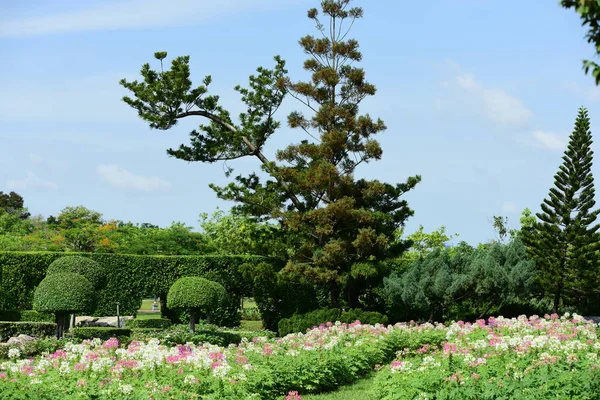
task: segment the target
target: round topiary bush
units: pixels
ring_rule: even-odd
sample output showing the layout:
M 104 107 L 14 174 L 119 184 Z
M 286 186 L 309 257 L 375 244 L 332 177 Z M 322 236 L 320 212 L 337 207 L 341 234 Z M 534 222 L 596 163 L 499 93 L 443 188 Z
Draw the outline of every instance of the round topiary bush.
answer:
M 57 337 L 61 338 L 68 323 L 68 316 L 71 313 L 93 309 L 94 301 L 94 289 L 91 283 L 84 276 L 74 273 L 67 272 L 48 275 L 39 284 L 34 293 L 33 306 L 36 311 L 54 312 L 57 325 Z
M 92 284 L 95 289 L 101 289 L 105 283 L 105 272 L 101 264 L 89 258 L 81 256 L 68 256 L 64 257 L 61 257 L 50 264 L 45 275 L 50 275 L 58 273 L 66 273 L 64 272 L 75 273 L 84 276 Z
M 195 325 L 197 314 L 200 312 L 206 314 L 208 323 L 210 323 L 211 315 L 225 300 L 227 296 L 227 292 L 223 286 L 215 282 L 199 277 L 191 276 L 193 277 L 184 277 L 179 279 L 173 284 L 169 290 L 167 298 L 167 308 L 184 308 L 189 310 L 190 314 L 190 330 L 195 333 Z

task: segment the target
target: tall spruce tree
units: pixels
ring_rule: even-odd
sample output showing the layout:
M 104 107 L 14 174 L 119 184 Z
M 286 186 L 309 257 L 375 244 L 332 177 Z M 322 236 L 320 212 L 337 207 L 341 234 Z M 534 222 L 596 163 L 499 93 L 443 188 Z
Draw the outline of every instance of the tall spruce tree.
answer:
M 411 177 L 404 183 L 392 185 L 375 180 L 355 179 L 354 174 L 358 165 L 381 159 L 382 149 L 373 136 L 387 129 L 382 120 L 359 114 L 359 105 L 367 97 L 375 94 L 375 87 L 366 81 L 364 70 L 356 66 L 362 57 L 358 42 L 346 37 L 353 23 L 364 15 L 362 8 L 350 7 L 351 0 L 326 0 L 321 2 L 321 10 L 327 21 L 320 21 L 318 9 L 310 9 L 307 16 L 316 24 L 318 35 L 301 37 L 299 44 L 309 57 L 303 67 L 313 75 L 308 82 L 295 82 L 287 76 L 284 61 L 277 57 L 274 69 L 258 68 L 256 75 L 250 76 L 248 88 L 236 87 L 247 110 L 240 114 L 236 124 L 215 95 L 207 95 L 211 77 L 205 77 L 203 86 L 193 87 L 190 78 L 189 57 L 177 57 L 167 72 L 162 67 L 166 52 L 155 53 L 162 68 L 156 72 L 146 63 L 141 70 L 143 81 L 121 82 L 135 96 L 123 98 L 152 128 L 168 130 L 181 119 L 199 115 L 210 121 L 191 133 L 191 143 L 167 151 L 169 155 L 188 161 L 212 162 L 249 156 L 258 158 L 267 177 L 265 181 L 255 173 L 236 176 L 235 181 L 224 187 L 212 186 L 218 197 L 236 202 L 236 211 L 261 219 L 274 219 L 280 222 L 283 233 L 294 242 L 289 245 L 290 258 L 285 271 L 329 288 L 332 306 L 337 306 L 343 298 L 352 307 L 363 306 L 371 287 L 380 283 L 387 272 L 385 259 L 398 255 L 406 248 L 405 243 L 395 239 L 394 233 L 413 212 L 401 195 L 410 190 L 421 180 L 419 176 Z M 273 162 L 263 152 L 264 145 L 280 126 L 273 116 L 286 96 L 294 97 L 310 115 L 297 111 L 290 114 L 287 120 L 289 127 L 296 129 L 301 137 L 296 143 L 276 152 Z
M 580 305 L 588 295 L 598 291 L 598 262 L 599 240 L 597 232 L 600 226 L 594 223 L 600 210 L 591 211 L 595 204 L 594 197 L 595 193 L 593 176 L 591 171 L 593 154 L 591 147 L 592 139 L 587 109 L 580 108 L 573 132 L 570 136 L 568 147 L 562 158 L 563 162 L 555 176 L 555 183 L 548 196 L 541 205 L 542 212 L 536 214 L 538 220 L 533 226 L 523 230 L 523 239 L 536 263 L 537 275 L 539 282 L 546 293 L 553 295 L 553 311 L 558 312 L 561 300 Z

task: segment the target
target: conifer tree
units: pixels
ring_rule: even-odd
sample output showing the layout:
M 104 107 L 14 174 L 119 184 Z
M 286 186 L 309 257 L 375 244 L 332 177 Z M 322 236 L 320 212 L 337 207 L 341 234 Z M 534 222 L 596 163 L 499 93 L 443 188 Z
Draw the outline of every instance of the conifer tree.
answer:
M 553 296 L 553 311 L 558 312 L 561 302 L 567 300 L 573 303 L 580 303 L 589 295 L 598 290 L 598 257 L 599 245 L 598 230 L 600 226 L 595 222 L 600 210 L 592 210 L 595 204 L 594 178 L 591 171 L 593 154 L 591 147 L 592 139 L 587 109 L 580 108 L 573 132 L 570 136 L 568 146 L 562 158 L 563 162 L 555 176 L 554 187 L 550 189 L 548 196 L 541 205 L 542 212 L 536 214 L 538 221 L 531 227 L 523 231 L 523 239 L 535 261 L 539 283 L 546 293 Z
M 212 162 L 249 156 L 257 158 L 268 177 L 265 181 L 255 173 L 236 176 L 235 181 L 224 187 L 211 186 L 220 198 L 237 202 L 236 211 L 260 219 L 278 219 L 283 232 L 291 241 L 289 248 L 290 258 L 285 271 L 325 286 L 330 290 L 332 306 L 337 306 L 343 298 L 352 307 L 361 307 L 360 296 L 381 282 L 387 271 L 383 260 L 400 254 L 407 245 L 395 238 L 394 233 L 413 212 L 401 195 L 410 190 L 421 180 L 417 175 L 400 184 L 387 184 L 377 180 L 355 179 L 354 174 L 357 166 L 381 159 L 382 149 L 373 136 L 387 129 L 383 121 L 359 114 L 359 105 L 367 97 L 376 94 L 375 86 L 366 81 L 364 70 L 357 66 L 362 58 L 358 42 L 347 37 L 352 24 L 363 16 L 363 9 L 350 6 L 351 0 L 323 0 L 320 6 L 326 21 L 322 21 L 316 8 L 308 10 L 308 17 L 316 24 L 318 35 L 301 37 L 299 44 L 308 57 L 303 68 L 312 74 L 311 80 L 297 83 L 288 77 L 284 61 L 277 57 L 274 69 L 258 68 L 256 75 L 250 76 L 248 88 L 236 87 L 247 110 L 240 114 L 236 124 L 215 95 L 207 95 L 211 77 L 205 77 L 203 85 L 193 88 L 190 77 L 189 57 L 178 57 L 167 72 L 162 69 L 165 52 L 156 53 L 161 69 L 154 72 L 147 63 L 141 70 L 144 81 L 120 82 L 135 95 L 123 98 L 152 128 L 168 130 L 181 119 L 196 116 L 205 118 L 210 122 L 191 133 L 191 144 L 168 150 L 169 155 L 188 161 Z M 280 126 L 273 116 L 287 95 L 298 100 L 307 114 L 293 111 L 287 118 L 288 126 L 296 130 L 301 139 L 276 153 L 273 162 L 263 152 L 264 145 Z

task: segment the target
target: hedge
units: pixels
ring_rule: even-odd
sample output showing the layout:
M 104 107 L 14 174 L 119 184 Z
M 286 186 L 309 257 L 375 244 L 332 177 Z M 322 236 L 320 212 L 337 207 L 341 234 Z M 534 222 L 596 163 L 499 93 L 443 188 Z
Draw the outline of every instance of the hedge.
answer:
M 94 316 L 107 316 L 116 314 L 116 302 L 119 302 L 121 315 L 135 315 L 141 304 L 142 299 L 148 295 L 156 295 L 161 297 L 161 310 L 166 317 L 172 315 L 166 306 L 166 299 L 169 288 L 179 278 L 185 276 L 200 276 L 223 285 L 229 294 L 229 302 L 223 311 L 215 316 L 215 322 L 224 325 L 234 326 L 239 324 L 239 315 L 237 311 L 241 296 L 252 296 L 251 283 L 244 279 L 239 267 L 243 264 L 255 264 L 265 262 L 265 258 L 256 256 L 232 256 L 218 255 L 196 256 L 162 256 L 84 253 L 28 252 L 0 252 L 1 286 L 5 293 L 5 309 L 31 308 L 34 289 L 42 281 L 49 265 L 60 257 L 76 255 L 88 257 L 104 266 L 107 278 L 106 287 L 98 292 L 98 304 Z
M 19 321 L 42 322 L 53 322 L 55 318 L 53 313 L 44 312 L 40 312 L 33 310 L 0 310 L 0 321 Z
M 0 322 L 0 342 L 6 341 L 11 337 L 23 334 L 35 337 L 43 337 L 54 336 L 56 332 L 56 324 L 48 322 Z
M 121 341 L 130 337 L 131 333 L 131 329 L 123 328 L 101 327 L 75 327 L 70 330 L 66 335 L 66 336 L 80 339 L 84 340 L 98 338 L 102 340 L 107 340 L 113 337 L 117 338 Z
M 329 322 L 334 322 L 338 321 L 344 323 L 351 323 L 357 320 L 364 324 L 388 324 L 388 317 L 378 312 L 371 312 L 358 309 L 352 309 L 345 311 L 338 309 L 321 309 L 307 313 L 295 315 L 289 318 L 284 318 L 279 321 L 278 327 L 279 335 L 284 336 L 291 333 L 304 332 L 308 329 Z
M 158 319 L 132 319 L 126 321 L 126 327 L 133 329 L 165 329 L 169 328 L 172 324 L 171 320 L 164 318 Z

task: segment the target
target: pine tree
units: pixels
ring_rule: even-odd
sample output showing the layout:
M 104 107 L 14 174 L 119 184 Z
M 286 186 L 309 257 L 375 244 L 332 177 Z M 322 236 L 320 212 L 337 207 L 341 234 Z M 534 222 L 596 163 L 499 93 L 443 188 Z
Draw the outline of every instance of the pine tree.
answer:
M 562 300 L 580 304 L 588 296 L 598 289 L 598 262 L 599 240 L 597 231 L 600 227 L 595 221 L 600 210 L 591 211 L 595 204 L 594 197 L 595 193 L 593 176 L 591 171 L 593 154 L 591 149 L 592 139 L 587 109 L 580 108 L 573 132 L 570 137 L 568 146 L 562 158 L 563 162 L 555 176 L 555 183 L 548 196 L 541 205 L 542 212 L 536 214 L 538 220 L 533 226 L 523 231 L 523 239 L 535 261 L 539 283 L 546 293 L 553 296 L 553 310 L 557 313 Z
M 357 41 L 346 37 L 354 22 L 363 17 L 363 9 L 350 6 L 351 0 L 326 0 L 321 2 L 321 10 L 328 22 L 321 22 L 317 8 L 309 9 L 308 16 L 316 25 L 319 35 L 300 38 L 300 46 L 309 57 L 303 68 L 313 75 L 308 82 L 295 82 L 287 76 L 284 61 L 277 57 L 274 69 L 259 68 L 247 88 L 237 87 L 247 111 L 239 115 L 237 124 L 220 104 L 218 96 L 208 95 L 209 76 L 202 85 L 193 89 L 190 78 L 189 57 L 176 58 L 167 72 L 162 69 L 165 52 L 155 53 L 161 63 L 161 71 L 153 71 L 147 63 L 142 69 L 143 82 L 120 82 L 135 95 L 123 98 L 152 128 L 168 130 L 181 119 L 196 116 L 206 118 L 210 123 L 191 133 L 191 143 L 167 152 L 172 156 L 188 161 L 212 162 L 249 156 L 257 158 L 268 177 L 265 182 L 255 173 L 236 176 L 235 181 L 224 187 L 211 186 L 220 198 L 236 202 L 236 212 L 264 220 L 277 220 L 290 243 L 290 258 L 284 271 L 327 287 L 331 295 L 331 306 L 337 306 L 343 298 L 354 308 L 369 298 L 369 289 L 379 284 L 387 272 L 385 260 L 400 254 L 407 245 L 395 239 L 395 233 L 413 213 L 401 196 L 421 181 L 419 176 L 411 177 L 404 183 L 392 185 L 375 180 L 355 179 L 354 174 L 357 166 L 381 159 L 382 149 L 373 136 L 387 129 L 383 121 L 359 114 L 359 104 L 367 97 L 376 94 L 375 86 L 366 81 L 364 70 L 356 66 L 363 59 Z M 288 126 L 299 132 L 301 140 L 275 153 L 275 161 L 271 161 L 263 152 L 264 145 L 280 126 L 273 116 L 287 95 L 297 99 L 309 116 L 297 110 L 287 117 Z

